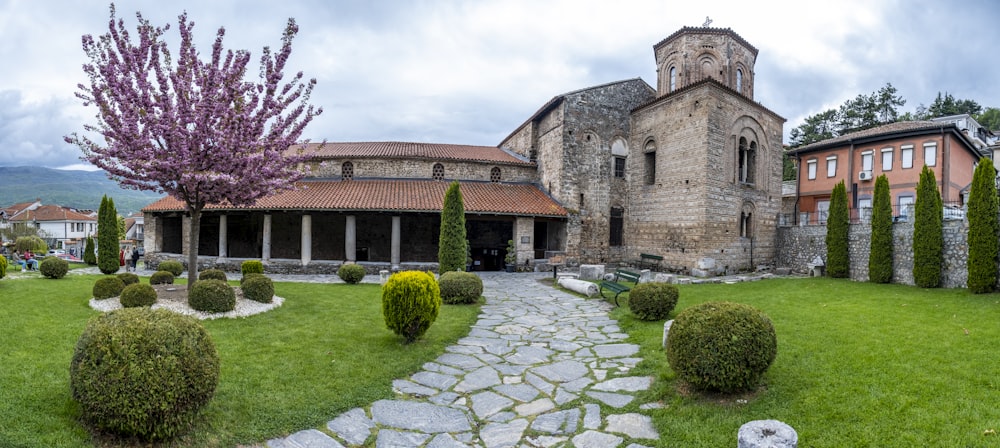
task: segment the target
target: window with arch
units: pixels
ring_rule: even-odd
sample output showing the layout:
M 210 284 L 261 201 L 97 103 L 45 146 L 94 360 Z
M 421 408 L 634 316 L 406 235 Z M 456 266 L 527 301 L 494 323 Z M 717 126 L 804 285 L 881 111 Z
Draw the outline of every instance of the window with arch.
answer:
M 676 88 L 676 67 L 671 66 L 669 70 L 669 92 L 673 92 Z
M 741 93 L 742 93 L 743 89 L 742 87 L 743 81 L 743 72 L 741 68 L 738 68 L 736 72 L 736 90 Z
M 354 166 L 352 162 L 347 161 L 342 164 L 342 178 L 345 180 L 349 180 L 353 179 L 354 171 Z
M 753 184 L 755 180 L 754 176 L 756 161 L 757 145 L 756 141 L 749 141 L 744 137 L 740 137 L 738 147 L 738 179 L 740 183 Z
M 644 147 L 644 183 L 647 185 L 653 185 L 656 180 L 656 145 L 654 141 L 648 141 Z
M 432 178 L 435 180 L 442 180 L 444 176 L 444 168 L 443 164 L 439 163 L 434 163 L 432 170 Z
M 625 172 L 626 160 L 628 153 L 627 145 L 624 139 L 618 137 L 613 140 L 611 145 L 613 177 L 622 179 L 625 178 Z
M 499 167 L 493 167 L 490 172 L 490 181 L 496 183 L 500 182 L 501 178 L 501 171 Z
M 618 207 L 612 207 L 610 211 L 609 230 L 610 230 L 609 241 L 610 246 L 623 246 L 623 209 Z
M 741 212 L 740 221 L 740 237 L 748 238 L 752 237 L 752 212 L 746 210 Z

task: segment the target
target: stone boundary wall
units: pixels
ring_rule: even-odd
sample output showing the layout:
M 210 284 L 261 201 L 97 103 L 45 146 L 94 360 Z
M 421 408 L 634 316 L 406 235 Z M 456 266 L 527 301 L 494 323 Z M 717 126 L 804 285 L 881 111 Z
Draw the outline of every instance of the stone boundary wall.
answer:
M 790 268 L 794 272 L 808 273 L 810 263 L 817 257 L 826 260 L 826 225 L 808 225 L 810 226 L 778 227 L 776 267 Z M 944 246 L 942 272 L 942 288 L 966 288 L 968 247 L 966 242 L 968 227 L 967 220 L 951 220 L 943 222 Z M 893 223 L 893 234 L 894 244 L 893 283 L 913 285 L 913 222 Z M 856 281 L 868 281 L 868 263 L 871 229 L 869 224 L 851 224 L 849 232 L 850 278 Z

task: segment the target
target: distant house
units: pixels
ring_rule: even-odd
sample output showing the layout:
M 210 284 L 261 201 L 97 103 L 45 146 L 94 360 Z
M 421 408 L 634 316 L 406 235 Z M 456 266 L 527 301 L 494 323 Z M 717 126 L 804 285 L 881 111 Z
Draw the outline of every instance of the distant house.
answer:
M 126 229 L 125 236 L 125 240 L 131 241 L 141 247 L 143 245 L 144 237 L 144 215 L 140 212 L 136 212 L 125 218 L 125 225 Z
M 836 137 L 797 148 L 789 153 L 798 168 L 795 198 L 795 221 L 799 224 L 825 224 L 832 188 L 841 181 L 845 182 L 852 221 L 864 220 L 869 216 L 874 188 L 874 179 L 883 174 L 888 177 L 894 213 L 897 220 L 906 220 L 916 196 L 915 192 L 922 166 L 926 165 L 934 171 L 943 202 L 953 211 L 952 216 L 959 216 L 971 183 L 975 164 L 988 155 L 986 148 L 981 149 L 956 122 L 936 121 L 909 121 L 892 123 Z
M 78 248 L 82 251 L 86 236 L 95 235 L 97 228 L 97 221 L 96 214 L 91 211 L 82 211 L 56 205 L 41 205 L 40 200 L 29 203 L 16 204 L 5 209 L 5 214 L 9 215 L 5 226 L 12 227 L 22 226 L 36 229 L 41 237 L 53 248 Z M 18 210 L 12 214 L 10 210 Z

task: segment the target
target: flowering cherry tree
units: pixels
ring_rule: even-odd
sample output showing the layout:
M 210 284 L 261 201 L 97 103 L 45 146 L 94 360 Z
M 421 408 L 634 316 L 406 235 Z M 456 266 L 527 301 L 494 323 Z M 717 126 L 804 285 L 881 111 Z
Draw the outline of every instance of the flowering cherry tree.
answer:
M 85 160 L 103 169 L 123 187 L 165 193 L 183 202 L 192 222 L 188 252 L 189 289 L 197 280 L 197 252 L 201 213 L 206 205 L 224 203 L 244 207 L 267 195 L 292 188 L 307 172 L 299 166 L 309 155 L 289 148 L 303 148 L 298 140 L 307 124 L 323 110 L 307 103 L 316 81 L 304 81 L 301 71 L 287 82 L 281 82 L 298 28 L 293 18 L 289 20 L 283 34 L 281 49 L 275 53 L 265 46 L 260 61 L 259 81 L 245 81 L 250 51 L 223 51 L 224 28 L 218 29 L 209 61 L 201 60 L 192 41 L 194 21 L 188 21 L 186 12 L 178 17 L 180 44 L 176 57 L 172 56 L 163 37 L 171 26 L 155 27 L 139 13 L 135 42 L 131 37 L 123 19 L 116 19 L 114 5 L 110 8 L 109 33 L 96 37 L 83 35 L 83 49 L 90 61 L 82 67 L 91 82 L 78 85 L 77 97 L 87 106 L 97 107 L 97 124 L 84 124 L 85 135 L 74 133 L 65 137 L 66 142 L 80 146 Z

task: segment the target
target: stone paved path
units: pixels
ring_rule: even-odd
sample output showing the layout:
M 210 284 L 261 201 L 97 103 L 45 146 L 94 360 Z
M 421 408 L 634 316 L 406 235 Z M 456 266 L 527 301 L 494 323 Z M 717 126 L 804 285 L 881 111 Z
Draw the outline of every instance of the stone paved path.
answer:
M 639 361 L 637 345 L 622 342 L 628 337 L 607 314 L 610 305 L 602 301 L 581 299 L 538 283 L 541 274 L 484 273 L 483 277 L 487 302 L 471 332 L 434 361 L 425 364 L 422 371 L 393 383 L 398 397 L 348 411 L 330 420 L 323 428 L 306 430 L 265 442 L 268 448 L 325 447 L 338 448 L 368 444 L 378 448 L 403 447 L 448 448 L 474 447 L 489 448 L 518 447 L 640 448 L 660 438 L 648 415 L 620 410 L 635 401 L 635 392 L 649 388 L 653 378 L 628 374 Z M 656 404 L 641 404 L 628 409 L 646 409 Z

